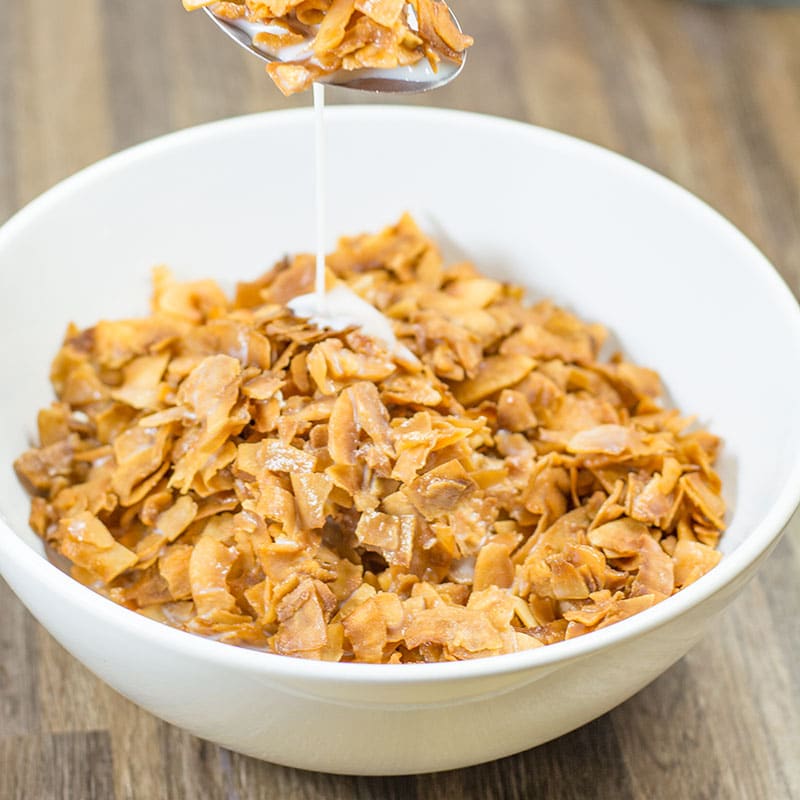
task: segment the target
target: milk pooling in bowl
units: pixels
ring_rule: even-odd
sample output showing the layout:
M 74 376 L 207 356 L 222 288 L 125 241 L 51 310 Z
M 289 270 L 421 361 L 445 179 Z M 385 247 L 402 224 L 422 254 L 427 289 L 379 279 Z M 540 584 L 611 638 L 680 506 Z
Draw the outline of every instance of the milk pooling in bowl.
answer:
M 291 311 L 297 316 L 308 320 L 318 327 L 330 330 L 343 330 L 356 326 L 369 336 L 382 341 L 390 349 L 395 351 L 399 346 L 389 320 L 377 309 L 342 283 L 324 293 L 321 299 L 316 293 L 296 297 L 287 304 Z

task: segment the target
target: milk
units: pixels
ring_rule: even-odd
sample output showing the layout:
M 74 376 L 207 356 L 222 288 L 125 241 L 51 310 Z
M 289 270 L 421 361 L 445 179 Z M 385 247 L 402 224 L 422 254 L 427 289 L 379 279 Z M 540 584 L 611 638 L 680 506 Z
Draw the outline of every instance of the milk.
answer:
M 325 90 L 322 84 L 315 83 L 313 89 L 315 116 L 316 183 L 315 192 L 316 238 L 316 269 L 314 293 L 299 296 L 289 301 L 288 307 L 297 316 L 308 319 L 313 324 L 323 329 L 340 330 L 355 326 L 371 337 L 381 340 L 390 350 L 407 354 L 407 350 L 398 343 L 389 320 L 379 311 L 342 283 L 326 292 L 326 274 L 325 253 L 327 168 L 326 164 L 327 144 L 325 125 Z
M 315 211 L 316 247 L 315 292 L 292 299 L 287 305 L 296 316 L 309 319 L 311 323 L 323 329 L 342 330 L 356 326 L 366 334 L 383 342 L 390 351 L 407 360 L 416 360 L 412 354 L 396 340 L 390 321 L 379 311 L 343 284 L 326 291 L 326 265 L 325 261 L 327 174 L 326 160 L 327 144 L 325 125 L 325 85 L 317 81 L 313 86 L 315 129 Z M 354 72 L 339 71 L 325 76 L 324 81 L 334 83 L 340 78 L 367 80 L 379 78 L 400 81 L 418 82 L 449 74 L 458 70 L 458 65 L 447 62 L 440 63 L 438 73 L 434 71 L 427 59 L 422 59 L 418 64 L 390 69 L 365 69 Z M 316 63 L 311 45 L 316 31 L 311 29 L 307 40 L 299 44 L 273 50 L 262 44 L 253 44 L 271 58 L 283 61 L 307 61 L 312 64 Z M 259 32 L 281 33 L 285 31 L 279 26 L 256 23 L 243 19 L 227 21 L 246 34 L 252 42 Z M 416 27 L 413 10 L 409 5 L 410 23 Z
M 326 286 L 325 279 L 325 237 L 327 225 L 326 220 L 327 170 L 326 162 L 327 142 L 325 127 L 325 89 L 323 85 L 316 82 L 313 86 L 313 95 L 315 115 L 315 143 L 316 165 L 315 207 L 316 223 L 316 268 L 315 289 L 318 308 L 323 308 L 325 299 Z

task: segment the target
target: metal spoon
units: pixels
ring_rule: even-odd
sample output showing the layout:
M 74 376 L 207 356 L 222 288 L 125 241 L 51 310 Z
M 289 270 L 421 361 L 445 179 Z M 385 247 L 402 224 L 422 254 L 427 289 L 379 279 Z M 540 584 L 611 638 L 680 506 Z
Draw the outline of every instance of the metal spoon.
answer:
M 442 58 L 435 73 L 425 58 L 415 66 L 390 69 L 377 69 L 367 68 L 355 71 L 338 70 L 320 79 L 323 84 L 376 93 L 415 93 L 426 92 L 446 85 L 459 75 L 466 61 L 465 52 L 459 64 Z M 219 28 L 242 47 L 263 61 L 269 63 L 278 62 L 282 60 L 274 54 L 261 49 L 252 43 L 254 31 L 267 28 L 256 23 L 244 23 L 218 17 L 207 7 L 203 9 Z M 457 19 L 451 13 L 454 23 L 461 29 Z M 309 32 L 308 43 L 313 39 L 313 33 Z

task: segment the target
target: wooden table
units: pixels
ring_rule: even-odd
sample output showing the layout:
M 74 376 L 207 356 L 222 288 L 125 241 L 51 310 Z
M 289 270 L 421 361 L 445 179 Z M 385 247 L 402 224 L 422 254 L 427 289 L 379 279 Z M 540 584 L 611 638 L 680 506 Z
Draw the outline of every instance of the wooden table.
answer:
M 290 770 L 245 758 L 199 740 L 152 717 L 113 693 L 64 652 L 32 619 L 2 583 L 0 593 L 0 798 L 26 799 L 289 798 L 562 798 L 746 798 L 776 800 L 800 797 L 800 526 L 797 521 L 765 568 L 707 639 L 651 686 L 607 716 L 555 742 L 499 762 L 447 774 L 396 779 L 341 778 Z M 410 102 L 468 109 L 527 120 L 586 138 L 643 162 L 699 194 L 745 231 L 772 259 L 796 293 L 800 290 L 800 10 L 727 9 L 677 0 L 457 0 L 461 22 L 480 39 L 463 77 L 449 88 Z M 202 15 L 185 16 L 177 0 L 0 1 L 0 220 L 70 173 L 114 151 L 165 132 L 220 117 L 308 103 L 308 96 L 286 101 L 268 84 L 256 62 L 225 42 Z

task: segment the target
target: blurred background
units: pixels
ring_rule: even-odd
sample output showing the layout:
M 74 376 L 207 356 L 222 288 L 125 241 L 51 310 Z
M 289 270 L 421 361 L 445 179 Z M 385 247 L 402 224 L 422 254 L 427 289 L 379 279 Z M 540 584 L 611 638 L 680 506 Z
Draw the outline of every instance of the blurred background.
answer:
M 393 780 L 336 778 L 301 773 L 253 761 L 199 741 L 143 713 L 98 682 L 39 628 L 3 584 L 0 589 L 0 798 L 256 798 L 517 798 L 744 798 L 783 800 L 800 797 L 800 629 L 793 614 L 800 605 L 800 532 L 796 523 L 766 567 L 706 640 L 650 687 L 607 716 L 562 739 L 503 762 L 445 775 Z M 800 295 L 800 7 L 792 3 L 669 0 L 451 0 L 463 26 L 477 41 L 461 79 L 442 91 L 397 102 L 442 106 L 505 116 L 560 130 L 620 152 L 666 175 L 702 197 L 751 237 Z M 0 0 L 0 221 L 64 177 L 113 152 L 166 132 L 229 116 L 311 104 L 309 95 L 285 99 L 268 81 L 259 62 L 228 42 L 202 14 L 185 14 L 179 0 Z M 364 96 L 331 91 L 332 103 L 364 102 Z M 407 157 L 425 143 L 409 142 Z M 253 158 L 275 158 L 266 147 Z M 736 310 L 747 325 L 747 308 Z

